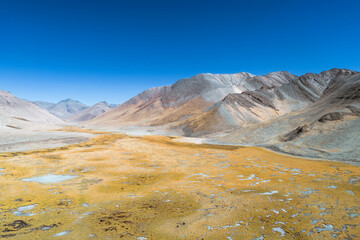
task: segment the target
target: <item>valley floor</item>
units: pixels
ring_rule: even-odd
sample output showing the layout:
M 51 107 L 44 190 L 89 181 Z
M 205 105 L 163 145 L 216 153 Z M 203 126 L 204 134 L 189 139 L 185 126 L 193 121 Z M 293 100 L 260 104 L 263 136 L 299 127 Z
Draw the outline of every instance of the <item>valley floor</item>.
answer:
M 72 144 L 83 142 L 88 140 L 95 135 L 85 132 L 77 132 L 65 131 L 56 129 L 52 130 L 35 130 L 13 129 L 8 129 L 0 128 L 0 153 L 3 152 L 27 151 L 31 150 L 47 148 L 60 147 Z M 67 127 L 64 129 L 72 129 Z
M 162 136 L 132 136 L 117 133 L 90 131 L 74 128 L 65 128 L 67 132 L 86 132 L 96 136 L 85 142 L 54 148 L 0 154 L 0 212 L 2 220 L 0 227 L 0 237 L 14 239 L 189 239 L 360 239 L 360 167 L 337 162 L 309 160 L 278 154 L 262 148 L 213 145 L 179 142 L 179 138 Z

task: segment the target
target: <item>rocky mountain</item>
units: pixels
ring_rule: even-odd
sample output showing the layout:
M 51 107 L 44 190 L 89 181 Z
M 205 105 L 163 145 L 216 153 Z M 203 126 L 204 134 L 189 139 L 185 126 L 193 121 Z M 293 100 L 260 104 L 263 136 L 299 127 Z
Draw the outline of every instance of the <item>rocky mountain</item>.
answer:
M 315 96 L 309 104 L 304 107 L 274 119 L 251 125 L 247 127 L 239 128 L 228 132 L 226 136 L 218 137 L 216 141 L 265 146 L 276 150 L 303 156 L 318 157 L 341 160 L 346 159 L 360 164 L 360 134 L 360 95 L 360 73 L 347 70 L 334 69 L 310 78 L 299 78 L 303 81 L 310 82 L 315 79 L 319 80 L 322 76 L 326 81 L 326 87 L 318 88 L 321 94 L 316 96 L 312 94 L 311 98 Z
M 273 119 L 288 113 L 301 109 L 318 100 L 328 86 L 332 79 L 339 75 L 346 75 L 347 70 L 333 69 L 332 70 L 323 72 L 319 74 L 310 73 L 299 77 L 294 76 L 291 80 L 279 86 L 271 87 L 263 87 L 257 90 L 251 91 L 244 91 L 241 93 L 234 93 L 230 94 L 199 116 L 195 116 L 186 120 L 185 127 L 187 134 L 203 134 L 212 133 L 220 130 L 229 129 L 236 127 L 240 127 L 244 128 Z
M 63 121 L 52 115 L 47 110 L 43 109 L 35 104 L 26 100 L 18 98 L 10 93 L 2 90 L 0 90 L 0 112 L 1 128 L 21 129 L 26 128 L 34 128 L 40 124 L 55 124 L 62 123 Z
M 245 91 L 251 91 L 258 90 L 262 88 L 271 88 L 282 85 L 297 77 L 287 72 L 278 72 L 263 76 L 255 76 L 249 73 L 229 74 L 200 74 L 188 79 L 183 79 L 170 86 L 158 87 L 147 90 L 124 103 L 91 121 L 92 124 L 121 125 L 127 124 L 144 125 L 160 125 L 174 123 L 194 115 L 196 116 L 202 113 L 206 109 L 222 100 L 231 93 L 241 93 Z
M 109 108 L 114 108 L 118 106 L 118 104 L 107 104 L 111 107 Z
M 76 114 L 71 118 L 67 121 L 72 122 L 81 122 L 90 120 L 112 109 L 111 106 L 104 101 L 102 101 L 88 108 L 87 108 Z
M 61 119 L 66 120 L 67 120 L 73 117 L 73 116 L 86 109 L 90 107 L 76 100 L 74 100 L 69 98 L 64 100 L 63 100 L 55 104 L 47 102 L 40 101 L 34 102 L 34 103 L 43 108 L 46 109 L 55 116 Z
M 88 122 L 90 124 L 113 126 L 159 126 L 178 131 L 180 135 L 193 136 L 210 136 L 217 141 L 229 143 L 235 143 L 266 146 L 283 151 L 309 156 L 337 156 L 349 158 L 345 151 L 354 153 L 352 159 L 356 156 L 360 157 L 360 150 L 354 152 L 354 146 L 359 147 L 360 141 L 349 143 L 343 140 L 349 136 L 353 136 L 353 132 L 345 126 L 350 126 L 358 130 L 359 113 L 359 79 L 360 73 L 344 69 L 332 69 L 319 74 L 309 73 L 299 77 L 287 72 L 276 72 L 261 76 L 256 76 L 249 73 L 227 74 L 200 74 L 188 79 L 183 79 L 170 86 L 152 88 L 141 93 L 128 101 Z M 327 142 L 331 134 L 342 141 Z M 335 150 L 330 148 L 334 142 L 338 143 L 339 149 Z M 308 141 L 307 145 L 303 144 Z
M 49 102 L 43 101 L 36 101 L 32 102 L 34 103 L 40 107 L 48 110 L 49 109 L 50 109 L 56 105 L 57 104 Z

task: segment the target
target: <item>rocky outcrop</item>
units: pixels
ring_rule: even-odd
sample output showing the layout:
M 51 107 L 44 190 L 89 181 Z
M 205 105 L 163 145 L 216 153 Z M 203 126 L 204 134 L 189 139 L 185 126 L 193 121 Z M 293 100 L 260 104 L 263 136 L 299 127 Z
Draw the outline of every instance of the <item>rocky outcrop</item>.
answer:
M 343 120 L 345 115 L 348 115 L 345 113 L 338 112 L 334 112 L 332 113 L 328 113 L 323 116 L 319 119 L 319 122 L 325 123 L 329 121 L 336 121 Z
M 306 125 L 297 127 L 297 128 L 281 137 L 281 141 L 286 142 L 291 141 L 298 137 L 302 134 L 310 131 L 310 127 L 307 123 Z

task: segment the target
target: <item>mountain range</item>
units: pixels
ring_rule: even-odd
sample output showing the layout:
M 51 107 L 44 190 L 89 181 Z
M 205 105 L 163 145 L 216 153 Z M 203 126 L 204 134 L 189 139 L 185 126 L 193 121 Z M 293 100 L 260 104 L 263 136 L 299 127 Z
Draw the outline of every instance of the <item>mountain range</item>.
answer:
M 64 120 L 70 119 L 71 117 L 85 109 L 89 108 L 89 106 L 82 103 L 76 100 L 74 100 L 70 98 L 68 98 L 57 103 L 53 103 L 41 101 L 35 101 L 34 103 L 43 108 L 47 110 L 52 114 L 57 117 Z
M 31 130 L 51 128 L 58 124 L 62 125 L 68 122 L 78 122 L 87 121 L 113 108 L 114 104 L 108 104 L 105 102 L 100 102 L 90 107 L 78 101 L 70 99 L 63 100 L 56 104 L 48 102 L 42 101 L 31 102 L 27 100 L 19 98 L 8 92 L 0 89 L 0 129 L 16 129 Z
M 44 109 L 48 110 L 52 114 L 57 117 L 65 121 L 70 122 L 77 122 L 86 121 L 91 119 L 117 106 L 116 104 L 109 104 L 103 101 L 91 106 L 84 104 L 79 101 L 68 98 L 57 103 L 53 103 L 44 101 L 34 101 L 34 103 Z
M 208 137 L 214 142 L 265 146 L 280 151 L 307 156 L 356 160 L 360 158 L 359 139 L 358 133 L 360 129 L 360 72 L 344 69 L 332 69 L 319 74 L 309 73 L 301 76 L 297 76 L 285 71 L 276 72 L 261 76 L 253 75 L 249 73 L 227 74 L 200 74 L 188 79 L 181 79 L 172 85 L 148 89 L 115 108 L 89 121 L 89 125 L 116 126 L 122 127 L 129 126 L 164 127 L 181 135 L 196 137 Z
M 109 104 L 104 101 L 103 101 L 94 105 L 79 112 L 71 117 L 68 121 L 71 122 L 79 122 L 88 121 L 108 111 L 113 108 L 109 105 Z
M 0 102 L 2 125 L 9 128 L 31 128 L 35 123 L 60 124 L 81 122 L 84 126 L 109 128 L 140 127 L 156 130 L 161 129 L 168 133 L 185 136 L 205 138 L 212 143 L 250 145 L 261 146 L 287 153 L 304 156 L 359 161 L 360 157 L 360 88 L 360 72 L 343 69 L 332 69 L 318 74 L 310 73 L 298 76 L 285 71 L 275 72 L 260 76 L 248 73 L 226 74 L 199 74 L 193 77 L 179 80 L 172 85 L 151 88 L 141 93 L 115 108 L 105 102 L 100 102 L 90 107 L 76 100 L 67 99 L 55 104 L 38 101 L 34 103 L 15 97 L 10 93 L 0 89 Z

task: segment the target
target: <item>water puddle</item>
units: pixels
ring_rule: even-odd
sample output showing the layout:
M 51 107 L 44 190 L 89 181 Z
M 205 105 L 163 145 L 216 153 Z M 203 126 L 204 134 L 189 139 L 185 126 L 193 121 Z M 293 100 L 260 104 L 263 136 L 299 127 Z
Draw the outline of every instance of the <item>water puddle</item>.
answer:
M 257 185 L 263 183 L 270 182 L 272 180 L 262 180 L 264 181 L 257 182 L 253 185 Z
M 24 213 L 24 211 L 28 211 L 33 209 L 39 204 L 33 204 L 31 205 L 30 205 L 18 207 L 16 211 L 11 214 L 13 214 L 17 216 L 32 216 L 36 214 L 32 213 Z
M 311 188 L 307 188 L 306 191 L 301 191 L 300 190 L 301 194 L 308 195 L 312 194 L 319 191 L 320 190 L 312 190 Z
M 66 175 L 59 175 L 47 174 L 49 175 L 39 176 L 41 177 L 25 178 L 21 180 L 31 182 L 36 182 L 45 184 L 52 183 L 57 183 L 71 179 L 75 178 L 78 176 Z
M 359 213 L 346 213 L 352 218 L 354 218 L 360 215 Z
M 333 231 L 335 230 L 333 225 L 331 224 L 328 225 L 324 224 L 322 225 L 325 227 L 315 227 L 316 231 L 317 232 L 328 231 Z M 308 233 L 308 237 L 309 236 L 314 233 L 316 232 L 313 231 L 312 231 Z
M 257 176 L 255 174 L 251 174 L 248 178 L 242 179 L 238 179 L 241 180 L 252 180 Z M 243 175 L 239 175 L 236 177 L 241 177 L 239 176 L 243 177 Z
M 62 232 L 61 232 L 54 235 L 52 236 L 63 236 L 71 232 L 70 230 Z
M 312 225 L 314 225 L 321 221 L 325 221 L 322 219 L 314 219 L 316 220 L 312 220 Z
M 278 191 L 274 191 L 273 189 L 273 191 L 261 193 L 258 194 L 262 195 L 272 195 L 278 193 Z
M 324 212 L 319 214 L 321 216 L 328 214 L 332 214 L 332 212 Z
M 242 223 L 244 223 L 244 221 L 239 221 L 234 224 L 236 225 L 227 225 L 220 227 L 223 229 L 230 228 L 234 228 L 240 226 L 241 226 Z
M 54 225 L 46 226 L 41 227 L 41 230 L 45 231 L 55 228 L 53 227 L 57 227 L 57 225 L 56 224 L 52 224 Z
M 1 172 L 5 170 L 5 169 L 6 168 L 0 168 L 0 176 L 6 174 L 6 173 Z
M 280 236 L 282 237 L 286 235 L 285 231 L 280 227 L 275 227 L 274 229 L 273 227 L 273 232 L 278 232 L 282 234 Z
M 209 175 L 202 173 L 196 173 L 198 174 L 193 174 L 186 177 L 187 178 L 189 178 L 195 176 L 205 177 L 209 177 Z

